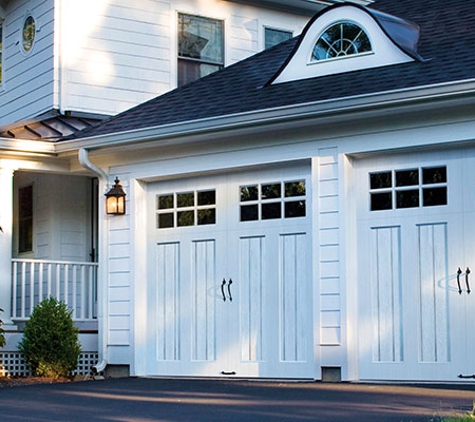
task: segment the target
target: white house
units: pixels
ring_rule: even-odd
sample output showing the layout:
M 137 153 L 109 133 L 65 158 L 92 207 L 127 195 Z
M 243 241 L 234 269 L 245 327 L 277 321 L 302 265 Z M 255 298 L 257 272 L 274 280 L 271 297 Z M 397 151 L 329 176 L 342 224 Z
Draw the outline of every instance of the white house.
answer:
M 475 18 L 472 4 L 461 0 L 416 5 L 410 1 L 378 0 L 368 8 L 349 3 L 327 8 L 311 19 L 302 36 L 144 104 L 107 121 L 77 138 L 57 144 L 59 155 L 85 147 L 90 162 L 107 172 L 109 184 L 117 176 L 127 192 L 127 212 L 106 221 L 102 249 L 108 264 L 100 296 L 103 308 L 101 360 L 109 365 L 129 365 L 131 374 L 323 379 L 340 375 L 342 380 L 455 381 L 474 375 L 475 363 L 471 358 L 473 322 L 469 312 L 473 305 L 473 245 L 470 220 L 475 210 L 472 196 L 475 149 L 473 32 L 466 30 Z
M 22 373 L 24 367 L 11 369 L 10 362 L 19 362 L 15 350 L 22 326 L 36 303 L 45 296 L 54 295 L 66 300 L 74 311 L 74 317 L 81 329 L 84 350 L 90 353 L 87 361 L 97 361 L 97 281 L 102 278 L 101 251 L 98 244 L 98 230 L 104 226 L 98 214 L 98 198 L 102 196 L 103 186 L 98 185 L 97 174 L 81 166 L 77 151 L 59 156 L 56 147 L 58 140 L 165 92 L 236 62 L 283 40 L 299 34 L 313 14 L 324 7 L 324 3 L 299 0 L 290 4 L 285 1 L 259 2 L 172 0 L 140 0 L 132 2 L 120 0 L 69 1 L 51 0 L 0 0 L 0 187 L 2 198 L 0 205 L 0 262 L 0 308 L 10 336 L 3 358 L 4 373 Z
M 96 200 L 98 211 L 98 297 L 99 362 L 96 369 L 119 368 L 138 376 L 203 376 L 249 378 L 336 379 L 358 381 L 465 381 L 475 376 L 472 327 L 474 247 L 471 219 L 475 212 L 475 201 L 472 194 L 475 177 L 475 63 L 472 52 L 475 6 L 463 0 L 417 3 L 407 0 L 377 0 L 369 6 L 353 3 L 334 4 L 316 13 L 299 36 L 210 75 L 155 98 L 77 134 L 49 144 L 51 157 L 38 149 L 36 163 L 63 166 L 70 175 L 87 170 L 99 179 Z M 118 177 L 126 194 L 125 215 L 106 215 L 104 197 Z M 46 205 L 57 205 L 66 193 L 44 201 Z

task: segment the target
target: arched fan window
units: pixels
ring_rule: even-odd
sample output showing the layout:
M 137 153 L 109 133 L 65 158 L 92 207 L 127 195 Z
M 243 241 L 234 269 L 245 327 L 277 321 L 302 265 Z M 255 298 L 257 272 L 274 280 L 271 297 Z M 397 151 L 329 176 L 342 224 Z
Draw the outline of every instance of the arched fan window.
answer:
M 372 51 L 371 43 L 365 31 L 360 27 L 354 23 L 345 21 L 334 24 L 325 30 L 316 43 L 313 49 L 311 61 L 319 61 L 344 57 L 367 53 Z

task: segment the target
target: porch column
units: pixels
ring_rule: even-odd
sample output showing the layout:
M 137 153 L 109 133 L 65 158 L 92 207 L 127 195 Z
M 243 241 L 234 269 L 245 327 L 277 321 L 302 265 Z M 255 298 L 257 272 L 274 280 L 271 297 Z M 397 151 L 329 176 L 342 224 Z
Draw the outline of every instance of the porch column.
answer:
M 12 241 L 13 211 L 13 169 L 4 167 L 0 167 L 0 227 L 3 229 L 0 232 L 0 307 L 4 310 L 0 314 L 0 318 L 3 322 L 6 329 L 8 325 L 14 325 L 11 319 L 12 313 L 12 250 L 13 246 Z

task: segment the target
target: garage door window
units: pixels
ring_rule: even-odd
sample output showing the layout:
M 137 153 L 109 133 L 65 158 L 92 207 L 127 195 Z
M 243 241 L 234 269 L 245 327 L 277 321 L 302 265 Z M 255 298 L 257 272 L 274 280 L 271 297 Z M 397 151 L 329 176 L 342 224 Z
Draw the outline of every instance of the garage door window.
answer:
M 199 191 L 181 192 L 158 195 L 156 204 L 157 212 L 157 228 L 162 229 L 180 227 L 185 227 L 207 225 L 211 225 L 216 223 L 216 194 L 215 190 L 207 190 L 205 191 Z
M 376 172 L 369 174 L 370 193 L 370 207 L 371 211 L 439 206 L 447 205 L 447 171 L 445 166 L 440 167 L 417 168 Z
M 300 181 L 278 182 L 259 184 L 253 184 L 240 187 L 240 222 L 287 218 L 305 217 L 306 213 L 306 198 L 305 181 L 299 180 Z

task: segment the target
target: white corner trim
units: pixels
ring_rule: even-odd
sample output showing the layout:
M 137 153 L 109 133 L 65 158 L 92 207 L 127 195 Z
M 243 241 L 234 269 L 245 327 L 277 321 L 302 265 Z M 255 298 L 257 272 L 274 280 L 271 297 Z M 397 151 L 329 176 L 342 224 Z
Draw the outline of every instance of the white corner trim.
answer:
M 358 7 L 349 5 L 331 9 L 316 19 L 304 33 L 304 37 L 288 63 L 278 76 L 272 83 L 274 84 L 335 74 L 414 61 L 414 59 L 402 51 L 386 34 L 371 14 Z M 342 21 L 353 22 L 364 29 L 370 40 L 372 47 L 372 53 L 346 57 L 339 59 L 320 61 L 312 61 L 311 56 L 313 48 L 324 31 L 334 24 Z

